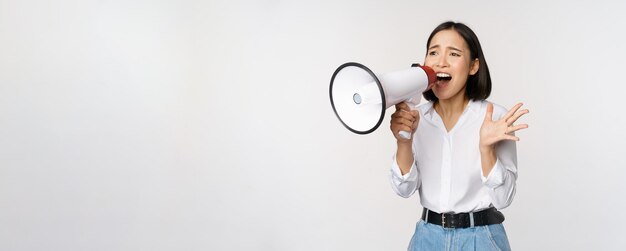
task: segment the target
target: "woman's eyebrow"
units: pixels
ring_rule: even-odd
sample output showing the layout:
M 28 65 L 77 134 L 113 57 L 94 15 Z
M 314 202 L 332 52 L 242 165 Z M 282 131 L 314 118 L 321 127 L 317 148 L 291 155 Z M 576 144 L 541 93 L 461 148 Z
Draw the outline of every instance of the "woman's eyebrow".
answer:
M 463 50 L 457 48 L 452 46 L 447 47 L 448 49 L 460 52 L 463 52 Z
M 447 48 L 447 49 L 456 51 L 460 52 L 462 52 L 464 51 L 453 46 L 449 46 L 445 48 Z M 434 45 L 428 48 L 428 50 L 430 50 L 435 49 L 440 47 L 440 45 Z

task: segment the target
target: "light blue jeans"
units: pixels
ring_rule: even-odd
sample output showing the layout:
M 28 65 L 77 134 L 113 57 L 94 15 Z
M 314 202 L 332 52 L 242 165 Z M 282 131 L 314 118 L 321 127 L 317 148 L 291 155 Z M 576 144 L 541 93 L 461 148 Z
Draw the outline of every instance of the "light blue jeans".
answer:
M 464 251 L 468 250 L 485 251 L 495 250 L 502 251 L 509 251 L 510 247 L 505 230 L 502 224 L 497 224 L 467 228 L 446 229 L 438 225 L 427 223 L 421 220 L 416 224 L 416 229 L 408 248 L 409 251 Z

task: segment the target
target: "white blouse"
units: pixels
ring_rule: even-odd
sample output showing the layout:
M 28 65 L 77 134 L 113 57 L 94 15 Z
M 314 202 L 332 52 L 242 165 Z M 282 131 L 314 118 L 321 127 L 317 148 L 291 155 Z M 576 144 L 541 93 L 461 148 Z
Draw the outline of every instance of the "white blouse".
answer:
M 408 173 L 402 175 L 394 154 L 390 179 L 393 190 L 400 196 L 408 198 L 418 189 L 422 206 L 439 213 L 455 213 L 480 211 L 491 206 L 501 209 L 510 205 L 515 194 L 515 188 L 517 176 L 517 158 L 515 141 L 506 140 L 497 143 L 496 148 L 497 161 L 486 179 L 482 173 L 481 159 L 479 148 L 479 132 L 486 113 L 487 101 L 470 101 L 454 127 L 448 133 L 441 118 L 434 108 L 432 102 L 426 103 L 417 107 L 420 117 L 418 127 L 413 137 L 412 147 L 415 160 Z M 494 104 L 493 120 L 499 119 L 508 112 L 504 107 Z

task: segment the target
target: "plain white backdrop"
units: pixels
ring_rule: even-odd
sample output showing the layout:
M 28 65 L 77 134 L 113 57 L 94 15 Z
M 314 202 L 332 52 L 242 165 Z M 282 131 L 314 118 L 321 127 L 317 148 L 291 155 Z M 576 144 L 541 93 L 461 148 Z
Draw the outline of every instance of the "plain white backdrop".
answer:
M 411 0 L 375 1 L 236 1 L 0 0 L 0 250 L 405 250 L 421 210 L 417 194 L 407 200 L 395 195 L 388 184 L 388 174 L 395 142 L 388 128 L 389 115 L 377 132 L 364 136 L 349 133 L 334 116 L 328 97 L 329 80 L 336 67 L 347 61 L 358 61 L 381 73 L 404 68 L 415 62 L 423 62 L 427 36 L 439 23 L 449 20 L 464 22 L 475 30 L 481 41 L 494 83 L 490 101 L 509 107 L 520 101 L 532 112 L 521 120 L 531 127 L 518 134 L 519 177 L 517 195 L 512 205 L 504 210 L 510 242 L 515 250 L 626 250 L 625 227 L 626 123 L 624 112 L 626 43 L 624 1 L 425 1 Z

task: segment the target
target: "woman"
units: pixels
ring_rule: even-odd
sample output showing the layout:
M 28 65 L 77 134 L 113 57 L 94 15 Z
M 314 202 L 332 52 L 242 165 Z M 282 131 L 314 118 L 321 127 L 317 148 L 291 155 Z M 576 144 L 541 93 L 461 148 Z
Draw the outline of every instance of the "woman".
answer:
M 426 56 L 424 64 L 434 69 L 437 74 L 437 82 L 423 95 L 429 102 L 412 109 L 405 103 L 396 104 L 396 112 L 392 114 L 391 129 L 397 141 L 397 149 L 391 171 L 391 181 L 394 192 L 403 197 L 408 197 L 418 190 L 420 195 L 420 201 L 424 209 L 409 246 L 409 250 L 461 250 L 511 250 L 502 224 L 504 217 L 498 210 L 509 206 L 514 196 L 517 173 L 516 143 L 519 139 L 513 132 L 527 128 L 526 124 L 515 125 L 516 120 L 529 111 L 519 110 L 522 104 L 517 104 L 509 111 L 485 100 L 491 93 L 491 82 L 488 68 L 478 39 L 472 30 L 462 23 L 446 22 L 436 27 L 428 39 Z M 412 139 L 405 139 L 399 135 L 400 130 L 413 132 Z

